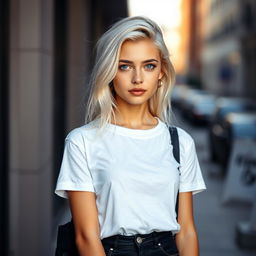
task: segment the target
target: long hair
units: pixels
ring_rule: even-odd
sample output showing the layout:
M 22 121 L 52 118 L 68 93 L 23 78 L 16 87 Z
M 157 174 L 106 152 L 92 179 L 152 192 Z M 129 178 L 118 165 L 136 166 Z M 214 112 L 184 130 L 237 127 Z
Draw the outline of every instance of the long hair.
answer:
M 101 36 L 96 45 L 96 57 L 89 84 L 90 88 L 90 93 L 87 105 L 85 119 L 85 123 L 88 123 L 96 119 L 99 121 L 100 128 L 102 128 L 114 118 L 115 121 L 115 116 L 114 109 L 118 107 L 115 102 L 115 92 L 113 91 L 112 82 L 117 72 L 121 45 L 127 40 L 133 40 L 133 41 L 147 38 L 151 39 L 159 50 L 163 75 L 162 79 L 162 85 L 149 100 L 149 110 L 152 115 L 157 117 L 168 125 L 171 125 L 171 109 L 170 94 L 175 78 L 175 73 L 174 68 L 169 58 L 169 53 L 164 41 L 162 32 L 160 28 L 155 22 L 148 18 L 143 16 L 134 16 L 132 17 L 124 18 L 116 23 L 107 31 Z

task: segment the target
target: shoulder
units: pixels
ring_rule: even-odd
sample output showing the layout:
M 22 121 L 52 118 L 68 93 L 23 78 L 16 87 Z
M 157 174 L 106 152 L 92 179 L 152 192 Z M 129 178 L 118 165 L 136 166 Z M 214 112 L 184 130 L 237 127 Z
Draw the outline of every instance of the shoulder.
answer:
M 194 159 L 196 156 L 196 152 L 194 140 L 190 134 L 186 131 L 183 129 L 179 127 L 176 127 L 177 129 L 178 134 L 179 138 L 180 157 L 180 161 L 182 165 L 183 165 L 189 161 L 189 159 Z
M 179 135 L 179 141 L 181 149 L 181 150 L 185 151 L 190 149 L 193 148 L 195 143 L 194 144 L 194 139 L 192 137 L 188 132 L 183 129 L 179 127 L 177 127 L 178 137 Z
M 84 144 L 86 139 L 91 137 L 95 132 L 96 128 L 95 123 L 95 121 L 91 121 L 90 123 L 82 125 L 83 126 L 77 127 L 75 128 L 68 132 L 68 133 L 65 139 L 66 142 L 70 142 L 79 146 Z
M 178 127 L 177 126 L 177 130 L 179 137 L 180 140 L 185 142 L 186 143 L 190 143 L 194 141 L 191 135 L 186 131 L 182 128 Z

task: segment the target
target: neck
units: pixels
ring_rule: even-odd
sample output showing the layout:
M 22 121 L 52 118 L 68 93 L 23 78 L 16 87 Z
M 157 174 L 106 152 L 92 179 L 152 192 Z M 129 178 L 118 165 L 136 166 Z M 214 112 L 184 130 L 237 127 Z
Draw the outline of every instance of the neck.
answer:
M 148 102 L 143 103 L 145 104 L 136 105 L 128 104 L 123 102 L 119 102 L 117 105 L 117 110 L 115 111 L 116 124 L 122 126 L 129 128 L 138 129 L 148 129 L 153 127 L 157 124 L 157 120 L 154 117 L 149 111 Z M 115 122 L 114 118 L 113 117 L 111 123 Z

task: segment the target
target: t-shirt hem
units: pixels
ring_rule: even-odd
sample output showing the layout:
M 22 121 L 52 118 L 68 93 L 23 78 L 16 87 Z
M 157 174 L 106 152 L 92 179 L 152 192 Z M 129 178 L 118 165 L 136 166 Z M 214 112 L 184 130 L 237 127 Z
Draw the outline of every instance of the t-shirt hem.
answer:
M 87 185 L 83 184 L 83 185 L 75 183 L 58 183 L 58 185 L 55 190 L 55 194 L 56 194 L 61 197 L 68 199 L 68 195 L 66 191 L 84 191 L 95 192 L 95 191 L 94 187 L 90 184 Z
M 193 196 L 194 195 L 207 189 L 206 188 L 206 187 L 204 183 L 200 182 L 198 183 L 194 183 L 190 184 L 192 183 L 181 184 L 179 190 L 179 192 L 192 192 Z

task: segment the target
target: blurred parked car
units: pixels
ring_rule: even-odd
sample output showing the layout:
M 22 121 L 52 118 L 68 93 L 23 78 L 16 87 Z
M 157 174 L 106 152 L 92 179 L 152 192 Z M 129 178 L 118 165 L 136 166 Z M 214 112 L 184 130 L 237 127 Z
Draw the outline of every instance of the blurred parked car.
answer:
M 191 107 L 191 105 L 193 102 L 194 98 L 200 95 L 207 95 L 208 93 L 207 91 L 199 89 L 196 89 L 188 88 L 182 96 L 180 104 L 180 109 L 182 113 L 182 115 L 186 118 L 188 118 L 188 113 Z
M 187 107 L 186 114 L 186 115 L 190 121 L 194 124 L 208 124 L 211 119 L 213 114 L 215 110 L 216 102 L 216 97 L 212 95 L 206 94 L 196 94 L 191 97 L 190 102 Z
M 175 85 L 172 90 L 171 97 L 172 106 L 175 107 L 179 108 L 184 94 L 185 94 L 188 89 L 188 86 L 186 85 Z
M 210 153 L 210 157 L 213 162 L 218 161 L 217 157 L 216 156 L 216 149 L 215 145 L 216 137 L 216 132 L 219 128 L 227 114 L 231 113 L 232 112 L 243 112 L 256 110 L 256 104 L 253 102 L 249 100 L 240 98 L 234 98 L 222 97 L 217 99 L 214 113 L 210 121 L 209 126 L 209 137 Z
M 216 103 L 216 107 L 211 122 L 213 125 L 222 121 L 228 113 L 235 112 L 241 112 L 252 111 L 256 110 L 256 104 L 254 101 L 242 98 L 241 98 L 221 97 L 217 99 Z
M 216 119 L 214 123 L 213 122 L 209 131 L 210 145 L 210 152 L 211 160 L 215 161 L 221 164 L 223 172 L 225 173 L 228 163 L 233 142 L 237 138 L 246 138 L 244 137 L 252 138 L 256 138 L 256 106 L 255 111 L 247 112 L 245 112 L 247 107 L 250 111 L 254 107 L 251 105 L 243 105 L 244 109 L 237 109 L 238 112 L 232 112 L 224 111 L 226 114 L 222 118 Z
M 176 85 L 173 89 L 171 97 L 172 106 L 177 108 L 185 118 L 189 120 L 195 124 L 204 123 L 202 124 L 208 123 L 215 109 L 215 102 L 216 98 L 208 92 L 204 90 L 191 88 L 185 85 Z

